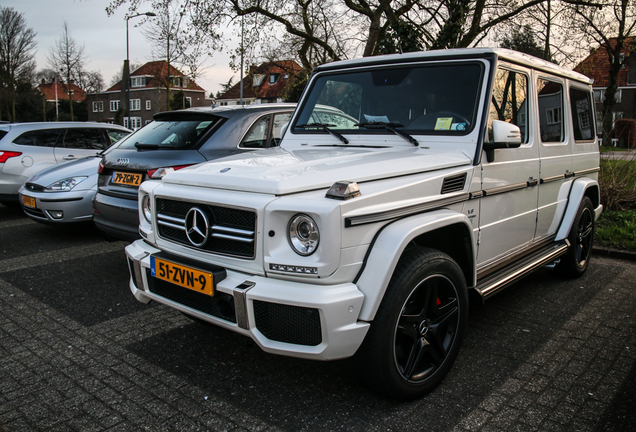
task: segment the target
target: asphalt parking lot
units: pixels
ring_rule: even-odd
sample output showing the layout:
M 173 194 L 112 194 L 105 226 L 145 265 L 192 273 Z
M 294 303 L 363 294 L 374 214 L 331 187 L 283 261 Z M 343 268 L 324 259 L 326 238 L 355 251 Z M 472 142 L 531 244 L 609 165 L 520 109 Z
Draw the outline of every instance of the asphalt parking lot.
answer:
M 575 281 L 560 279 L 547 267 L 481 305 L 472 305 L 468 333 L 456 364 L 443 384 L 429 396 L 415 402 L 401 403 L 381 398 L 359 386 L 351 377 L 348 361 L 323 363 L 275 356 L 263 352 L 247 338 L 218 328 L 199 324 L 162 305 L 137 303 L 129 292 L 123 242 L 106 243 L 91 225 L 64 229 L 41 225 L 27 219 L 19 209 L 0 206 L 0 431 L 429 431 L 635 431 L 636 425 L 636 262 L 596 256 L 585 276 Z

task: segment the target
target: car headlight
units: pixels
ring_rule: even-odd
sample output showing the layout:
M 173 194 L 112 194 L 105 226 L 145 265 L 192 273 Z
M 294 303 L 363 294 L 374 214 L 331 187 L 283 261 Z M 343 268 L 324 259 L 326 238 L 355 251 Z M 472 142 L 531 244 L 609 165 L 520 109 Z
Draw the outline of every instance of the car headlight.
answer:
M 151 201 L 149 195 L 143 195 L 141 202 L 142 212 L 142 213 L 144 217 L 147 222 L 151 223 L 152 217 L 152 210 Z
M 298 214 L 291 219 L 288 228 L 288 237 L 290 244 L 295 252 L 303 256 L 308 256 L 315 252 L 319 244 L 320 236 L 317 224 L 315 222 L 312 218 L 304 214 Z
M 53 192 L 64 191 L 70 191 L 76 186 L 83 181 L 89 177 L 85 176 L 79 176 L 77 177 L 72 177 L 63 179 L 55 182 L 47 186 L 44 190 L 48 192 L 49 191 Z

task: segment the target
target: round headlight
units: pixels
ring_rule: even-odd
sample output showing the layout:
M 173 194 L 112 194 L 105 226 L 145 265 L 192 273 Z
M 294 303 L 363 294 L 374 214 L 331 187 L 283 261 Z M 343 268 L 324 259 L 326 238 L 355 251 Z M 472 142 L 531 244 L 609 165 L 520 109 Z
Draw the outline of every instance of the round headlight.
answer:
M 142 212 L 145 219 L 151 224 L 152 216 L 151 201 L 149 195 L 144 195 L 142 198 Z
M 308 256 L 315 252 L 319 244 L 320 235 L 316 222 L 310 217 L 304 214 L 300 214 L 293 217 L 289 223 L 288 236 L 290 244 L 296 253 L 303 256 Z

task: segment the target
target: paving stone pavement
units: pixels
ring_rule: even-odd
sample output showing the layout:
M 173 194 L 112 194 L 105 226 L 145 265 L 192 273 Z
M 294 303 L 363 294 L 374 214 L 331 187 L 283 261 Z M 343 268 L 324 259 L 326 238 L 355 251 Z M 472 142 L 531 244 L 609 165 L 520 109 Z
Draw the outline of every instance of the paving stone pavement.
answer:
M 636 430 L 636 263 L 595 256 L 587 273 L 578 280 L 559 279 L 546 267 L 482 304 L 471 305 L 468 334 L 454 368 L 439 388 L 421 400 L 405 403 L 387 400 L 365 390 L 350 377 L 349 362 L 315 362 L 266 354 L 244 337 L 210 326 L 200 325 L 164 306 L 138 304 L 128 291 L 123 243 L 105 243 L 92 228 L 80 233 L 72 230 L 62 231 L 32 223 L 0 207 L 0 431 L 337 431 L 603 431 Z

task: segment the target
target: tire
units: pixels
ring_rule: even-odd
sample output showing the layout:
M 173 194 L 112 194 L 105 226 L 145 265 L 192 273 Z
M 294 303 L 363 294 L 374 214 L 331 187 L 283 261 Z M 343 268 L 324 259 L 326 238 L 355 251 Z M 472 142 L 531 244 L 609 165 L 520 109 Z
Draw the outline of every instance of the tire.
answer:
M 395 271 L 367 336 L 354 358 L 360 378 L 372 389 L 395 399 L 409 400 L 421 397 L 435 389 L 448 373 L 457 356 L 467 324 L 468 302 L 465 278 L 457 263 L 448 255 L 429 248 L 417 248 L 402 257 Z
M 568 240 L 571 246 L 566 254 L 560 261 L 557 268 L 562 274 L 570 278 L 574 278 L 582 276 L 588 267 L 592 251 L 595 224 L 593 204 L 589 197 L 584 197 L 581 203 L 568 236 Z

